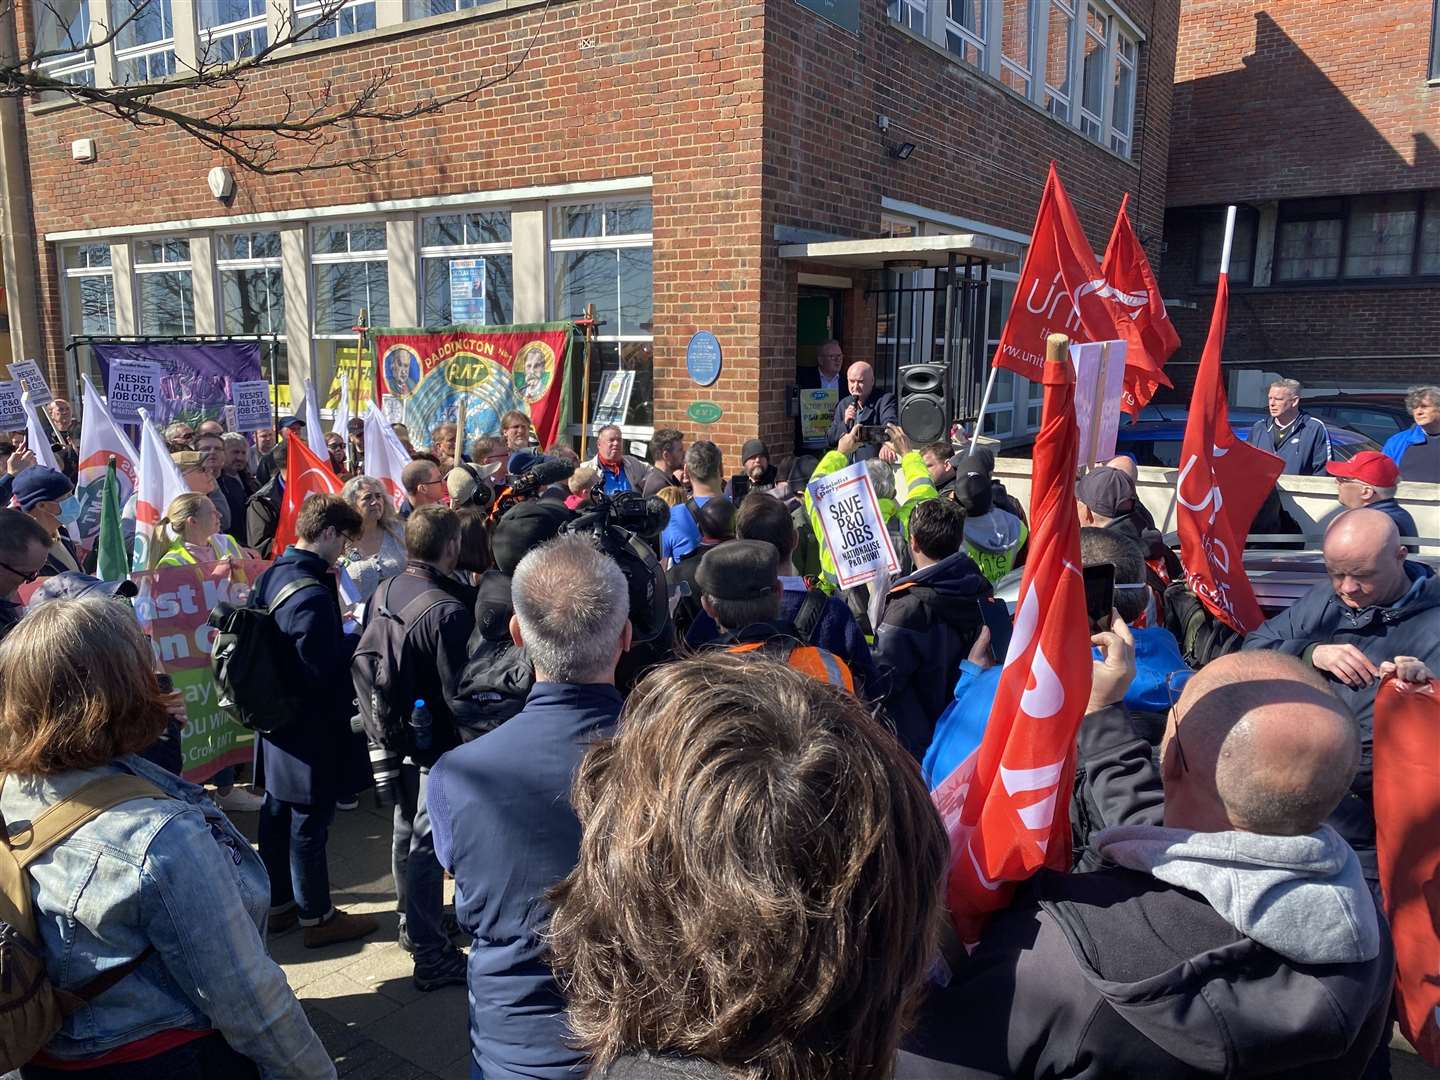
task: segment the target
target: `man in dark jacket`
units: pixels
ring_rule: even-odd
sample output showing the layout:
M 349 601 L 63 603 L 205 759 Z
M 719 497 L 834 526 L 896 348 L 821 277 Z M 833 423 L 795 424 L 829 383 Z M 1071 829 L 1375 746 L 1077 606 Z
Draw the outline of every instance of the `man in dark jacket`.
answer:
M 438 860 L 455 876 L 457 914 L 462 928 L 475 937 L 468 962 L 472 1072 L 492 1080 L 524 1077 L 533 1080 L 572 1080 L 584 1074 L 585 1055 L 574 1048 L 566 1022 L 564 998 L 546 961 L 545 934 L 551 914 L 548 891 L 576 866 L 582 831 L 568 800 L 575 771 L 591 745 L 611 733 L 622 703 L 614 684 L 617 661 L 630 644 L 629 589 L 618 566 L 586 536 L 562 536 L 526 554 L 514 572 L 512 634 L 534 659 L 536 682 L 521 713 L 495 730 L 444 755 L 432 770 L 428 792 Z
M 886 595 L 877 625 L 874 653 L 887 712 L 902 743 L 920 760 L 930 743 L 936 722 L 950 701 L 961 661 L 966 657 L 982 625 L 977 601 L 991 595 L 991 585 L 971 558 L 963 552 L 965 516 L 952 500 L 932 499 L 916 504 L 909 519 L 910 549 L 916 570 L 896 582 Z
M 276 472 L 249 497 L 246 504 L 246 535 L 248 546 L 256 550 L 263 559 L 271 557 L 283 498 L 284 486 L 284 474 L 282 470 Z
M 1282 458 L 1285 462 L 1284 475 L 1321 475 L 1332 456 L 1330 439 L 1324 422 L 1300 410 L 1301 383 L 1293 379 L 1281 379 L 1269 386 L 1267 403 L 1270 416 L 1268 420 L 1258 420 L 1252 426 L 1247 436 L 1248 443 Z
M 876 394 L 874 370 L 869 363 L 861 361 L 852 364 L 846 373 L 846 381 L 850 393 L 839 400 L 828 435 L 829 445 L 835 448 L 843 436 L 858 426 L 887 427 L 898 422 L 898 409 L 894 394 L 887 392 Z M 851 455 L 851 461 L 865 460 L 879 456 L 890 462 L 898 460 L 893 451 L 882 440 L 860 444 Z
M 467 707 L 457 694 L 467 658 L 467 643 L 475 625 L 470 605 L 453 576 L 460 554 L 460 521 L 454 510 L 434 505 L 415 509 L 405 523 L 406 570 L 382 583 L 367 608 L 367 631 L 379 611 L 398 618 L 405 628 L 401 655 L 393 667 L 407 677 L 405 701 L 390 702 L 391 709 L 409 716 L 415 701 L 424 700 L 431 717 L 430 746 L 416 747 L 403 760 L 398 774 L 399 798 L 393 814 L 392 857 L 401 946 L 414 955 L 413 981 L 418 990 L 428 991 L 465 982 L 465 957 L 451 945 L 443 929 L 443 874 L 435 855 L 427 797 L 430 768 L 442 753 L 460 744 L 456 715 Z M 397 636 L 372 633 L 365 639 L 389 644 L 394 644 Z
M 0 641 L 10 632 L 23 616 L 25 609 L 18 596 L 20 586 L 34 581 L 44 569 L 49 559 L 50 535 L 44 528 L 24 512 L 0 508 Z
M 1264 623 L 1245 638 L 1244 650 L 1268 649 L 1296 656 L 1321 673 L 1354 716 L 1362 743 L 1362 760 L 1351 791 L 1332 815 L 1329 823 L 1354 846 L 1370 880 L 1378 880 L 1373 809 L 1371 755 L 1374 701 L 1380 681 L 1389 671 L 1404 668 L 1406 681 L 1423 682 L 1440 669 L 1440 578 L 1424 563 L 1409 560 L 1393 520 L 1376 510 L 1348 510 L 1333 521 L 1324 538 L 1323 553 L 1330 581 L 1319 583 L 1291 607 Z
M 278 629 L 294 644 L 294 668 L 275 675 L 301 694 L 300 713 L 285 727 L 256 739 L 255 771 L 266 792 L 258 827 L 259 849 L 271 881 L 270 930 L 277 933 L 301 923 L 307 949 L 365 937 L 379 926 L 372 916 L 346 913 L 331 905 L 326 847 L 337 796 L 359 791 L 369 783 L 368 764 L 349 727 L 354 695 L 347 673 L 359 638 L 343 629 L 337 588 L 331 569 L 348 541 L 358 536 L 362 526 L 360 515 L 337 495 L 321 494 L 307 498 L 296 519 L 297 540 L 256 580 L 252 602 L 270 609 Z
M 1012 907 L 990 919 L 973 954 L 952 956 L 948 984 L 933 987 L 919 1023 L 898 1061 L 897 1080 L 1030 1076 L 1109 1078 L 1261 1075 L 1311 1080 L 1359 1077 L 1386 1035 L 1394 974 L 1392 943 L 1353 852 L 1322 820 L 1344 793 L 1360 755 L 1353 723 L 1319 678 L 1291 658 L 1241 653 L 1220 658 L 1194 676 L 1169 716 L 1160 779 L 1146 743 L 1131 731 L 1121 702 L 1133 663 L 1126 629 L 1119 623 L 1102 639 L 1106 659 L 1096 663 L 1090 706 L 1079 735 L 1079 756 L 1108 826 L 1093 838 L 1110 865 L 1089 874 L 1037 874 Z
M 653 463 L 644 475 L 641 484 L 641 493 L 647 497 L 655 495 L 666 486 L 686 486 L 682 478 L 686 451 L 684 436 L 678 429 L 662 428 L 655 431 L 650 447 Z
M 248 454 L 249 446 L 243 435 L 232 432 L 222 436 L 222 464 L 221 471 L 217 478 L 218 493 L 225 499 L 229 512 L 229 534 L 243 545 L 248 542 L 247 502 L 260 486 L 248 470 Z
M 1349 509 L 1369 508 L 1385 514 L 1393 520 L 1401 537 L 1417 537 L 1421 535 L 1412 516 L 1395 498 L 1396 488 L 1400 479 L 1399 469 L 1393 460 L 1382 453 L 1374 451 L 1363 451 L 1347 462 L 1331 462 L 1326 468 L 1327 473 L 1337 479 L 1337 500 L 1342 508 Z

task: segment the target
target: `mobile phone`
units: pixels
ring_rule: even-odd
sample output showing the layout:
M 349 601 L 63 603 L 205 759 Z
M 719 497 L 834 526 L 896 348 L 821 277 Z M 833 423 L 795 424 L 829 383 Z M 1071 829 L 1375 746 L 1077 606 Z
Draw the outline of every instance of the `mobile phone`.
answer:
M 883 443 L 888 437 L 888 433 L 884 425 L 858 425 L 853 429 L 858 442 L 865 444 L 872 444 Z
M 989 647 L 992 659 L 997 663 L 1003 663 L 1008 653 L 1013 627 L 1012 620 L 1007 606 L 1003 600 L 983 599 L 978 601 L 981 617 L 985 626 L 990 630 L 990 642 Z
M 161 694 L 168 694 L 174 693 L 174 685 L 173 678 L 167 673 L 162 672 L 156 674 L 156 678 Z
M 1109 563 L 1084 567 L 1083 574 L 1087 615 L 1092 625 L 1098 625 L 1108 628 L 1114 606 L 1115 566 Z
M 731 491 L 730 500 L 738 505 L 751 491 L 751 481 L 748 474 L 742 473 L 733 475 L 730 482 Z

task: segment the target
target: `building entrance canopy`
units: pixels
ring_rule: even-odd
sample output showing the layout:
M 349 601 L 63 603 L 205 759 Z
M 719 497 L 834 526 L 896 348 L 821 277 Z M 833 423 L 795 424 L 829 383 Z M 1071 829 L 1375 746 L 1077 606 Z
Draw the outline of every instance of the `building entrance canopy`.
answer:
M 781 258 L 828 265 L 870 269 L 883 269 L 889 264 L 902 264 L 907 269 L 947 267 L 953 259 L 961 263 L 968 258 L 1001 265 L 1019 260 L 1023 252 L 1022 246 L 1016 242 L 981 233 L 968 232 L 955 234 L 912 237 L 888 237 L 858 240 L 838 240 L 782 244 L 779 250 Z

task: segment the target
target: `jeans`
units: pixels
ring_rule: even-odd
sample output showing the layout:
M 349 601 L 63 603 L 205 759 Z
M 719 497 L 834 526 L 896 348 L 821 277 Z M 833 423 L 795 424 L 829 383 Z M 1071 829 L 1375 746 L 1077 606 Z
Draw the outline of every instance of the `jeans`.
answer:
M 399 799 L 395 807 L 392 849 L 392 865 L 398 908 L 413 946 L 416 965 L 436 962 L 451 946 L 442 928 L 443 902 L 443 872 L 435 852 L 427 804 L 429 770 L 406 760 L 400 767 L 398 779 Z
M 293 901 L 298 904 L 300 918 L 307 923 L 317 922 L 331 912 L 326 844 L 335 809 L 334 802 L 307 805 L 280 801 L 267 792 L 260 813 L 258 829 L 259 851 L 270 879 L 272 909 L 286 907 Z
M 90 1080 L 191 1080 L 200 1076 L 208 1080 L 258 1080 L 260 1074 L 255 1064 L 232 1049 L 218 1032 L 145 1059 L 79 1071 L 54 1069 L 32 1065 L 23 1065 L 19 1071 L 21 1080 L 74 1080 L 77 1076 Z

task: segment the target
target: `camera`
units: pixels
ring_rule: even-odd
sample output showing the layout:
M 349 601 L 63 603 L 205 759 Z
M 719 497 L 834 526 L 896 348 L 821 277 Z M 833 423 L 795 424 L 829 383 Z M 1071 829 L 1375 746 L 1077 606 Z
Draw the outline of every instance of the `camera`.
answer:
M 650 541 L 656 541 L 669 519 L 670 507 L 657 497 L 646 498 L 635 492 L 623 492 L 607 496 L 598 484 L 592 491 L 589 511 L 566 524 L 561 532 L 590 534 L 595 537 L 601 550 L 615 560 L 626 580 L 628 588 L 633 642 L 649 642 L 660 636 L 669 624 L 668 590 L 664 570 Z

